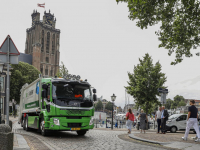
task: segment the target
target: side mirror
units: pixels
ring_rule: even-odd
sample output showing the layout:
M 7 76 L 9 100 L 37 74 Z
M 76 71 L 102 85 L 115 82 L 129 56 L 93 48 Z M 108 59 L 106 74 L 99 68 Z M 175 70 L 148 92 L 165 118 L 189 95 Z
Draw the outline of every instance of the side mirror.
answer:
M 42 87 L 43 89 L 47 89 L 48 88 L 47 84 L 43 84 Z
M 93 94 L 93 100 L 96 101 L 97 101 L 97 95 L 95 94 Z
M 42 93 L 42 98 L 47 98 L 47 94 L 46 90 L 43 90 Z
M 96 93 L 96 89 L 93 89 L 93 93 Z
M 180 121 L 180 118 L 177 118 L 176 121 Z

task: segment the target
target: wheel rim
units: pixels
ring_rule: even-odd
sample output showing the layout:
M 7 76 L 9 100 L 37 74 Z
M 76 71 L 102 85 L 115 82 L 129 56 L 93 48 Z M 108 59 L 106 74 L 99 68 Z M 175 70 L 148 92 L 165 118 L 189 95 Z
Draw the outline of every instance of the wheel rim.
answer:
M 26 130 L 28 127 L 28 120 L 26 118 Z
M 43 120 L 40 124 L 40 128 L 43 133 L 44 131 L 44 122 Z
M 176 132 L 176 128 L 174 126 L 172 129 L 172 132 Z

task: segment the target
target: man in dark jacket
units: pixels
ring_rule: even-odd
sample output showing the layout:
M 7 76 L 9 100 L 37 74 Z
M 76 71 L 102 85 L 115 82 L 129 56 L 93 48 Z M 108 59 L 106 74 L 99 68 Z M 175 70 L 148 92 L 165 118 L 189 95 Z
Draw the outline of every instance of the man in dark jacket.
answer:
M 168 112 L 169 111 L 165 110 L 165 106 L 162 106 L 161 118 L 161 122 L 162 134 L 165 134 L 166 132 L 166 122 L 168 119 Z

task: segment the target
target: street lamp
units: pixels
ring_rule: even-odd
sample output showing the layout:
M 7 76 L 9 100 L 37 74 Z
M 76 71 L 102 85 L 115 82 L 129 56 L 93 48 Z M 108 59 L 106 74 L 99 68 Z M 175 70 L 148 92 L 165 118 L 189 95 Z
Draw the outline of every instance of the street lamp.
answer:
M 116 98 L 115 94 L 114 93 L 111 97 L 111 101 L 113 102 L 112 111 L 112 124 L 111 128 L 113 131 L 113 112 L 114 102 Z

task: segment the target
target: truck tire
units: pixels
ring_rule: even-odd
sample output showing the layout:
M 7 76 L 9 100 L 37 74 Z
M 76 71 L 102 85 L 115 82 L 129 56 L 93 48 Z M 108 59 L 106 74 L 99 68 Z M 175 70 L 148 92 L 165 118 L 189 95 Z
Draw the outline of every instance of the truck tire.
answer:
M 26 115 L 25 124 L 25 130 L 28 131 L 29 131 L 28 122 L 28 115 Z
M 79 130 L 81 131 L 76 131 L 79 136 L 84 136 L 85 135 L 87 131 L 83 130 Z
M 21 127 L 23 127 L 23 117 L 22 115 L 21 122 Z
M 25 126 L 26 118 L 27 117 L 23 117 L 23 129 L 26 130 L 26 124 Z
M 42 116 L 40 123 L 40 130 L 42 135 L 45 136 L 47 135 L 46 131 L 44 127 L 44 118 Z

